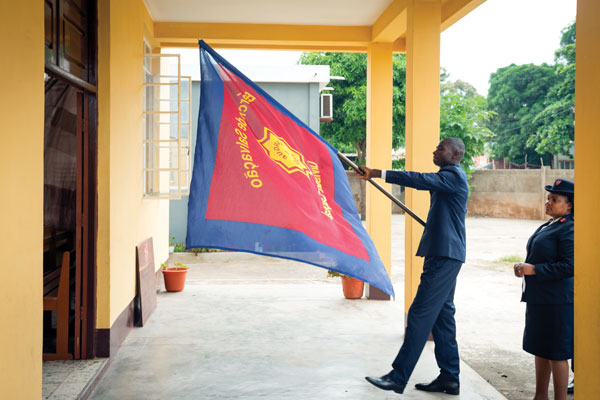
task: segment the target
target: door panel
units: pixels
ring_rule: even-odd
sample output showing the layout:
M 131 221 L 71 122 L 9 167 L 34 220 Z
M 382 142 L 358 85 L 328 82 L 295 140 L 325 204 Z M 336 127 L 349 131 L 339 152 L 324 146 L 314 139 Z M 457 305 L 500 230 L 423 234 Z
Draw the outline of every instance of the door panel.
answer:
M 72 274 L 70 320 L 70 350 L 76 359 L 94 358 L 95 354 L 96 255 L 97 199 L 97 128 L 96 69 L 97 29 L 95 0 L 44 0 L 46 82 L 59 82 L 77 92 L 76 109 L 72 113 L 73 134 L 74 138 L 73 150 L 76 161 L 69 169 L 76 177 L 76 183 L 73 188 L 75 201 L 67 207 L 73 212 L 71 233 L 72 237 L 71 245 L 75 252 Z M 48 114 L 45 123 L 50 121 Z
M 93 11 L 93 2 L 80 0 L 44 0 L 45 34 L 45 58 L 46 64 L 55 65 L 59 67 L 64 71 L 87 82 L 94 82 L 93 76 L 94 70 L 90 64 L 94 62 L 93 54 L 90 54 L 90 40 L 94 40 L 96 36 L 92 30 L 95 29 L 95 24 L 89 11 Z M 91 43 L 91 48 L 95 50 L 95 44 Z
M 86 42 L 87 40 L 87 21 L 85 13 L 81 6 L 74 3 L 68 0 L 60 0 L 59 5 L 60 46 L 59 55 L 60 62 L 59 66 L 68 72 L 84 80 L 87 80 L 86 64 L 88 59 Z
M 44 0 L 45 46 L 45 57 L 46 63 L 56 64 L 57 56 L 57 29 L 56 25 L 57 19 L 57 11 L 56 0 Z

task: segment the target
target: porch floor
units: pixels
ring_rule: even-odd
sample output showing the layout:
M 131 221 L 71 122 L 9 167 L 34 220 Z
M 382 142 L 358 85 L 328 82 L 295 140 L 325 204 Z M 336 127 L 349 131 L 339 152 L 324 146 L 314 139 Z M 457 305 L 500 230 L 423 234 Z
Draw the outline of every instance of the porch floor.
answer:
M 99 359 L 92 360 L 77 360 L 43 361 L 42 390 L 42 399 L 47 400 L 70 400 L 79 398 L 91 389 L 89 386 L 99 374 L 108 361 L 108 359 Z
M 393 234 L 392 276 L 397 296 L 395 301 L 344 300 L 339 279 L 326 279 L 326 270 L 299 263 L 238 253 L 211 253 L 199 256 L 174 254 L 190 265 L 185 291 L 178 293 L 159 292 L 158 307 L 145 327 L 133 329 L 90 398 L 101 399 L 380 399 L 404 398 L 421 399 L 450 398 L 443 394 L 432 394 L 416 391 L 413 384 L 430 381 L 438 374 L 431 343 L 427 344 L 403 396 L 377 389 L 364 380 L 365 376 L 386 374 L 402 341 L 404 314 L 403 243 L 404 217 L 393 215 Z M 465 362 L 461 362 L 461 395 L 455 399 L 510 399 L 529 398 L 534 383 L 533 362 L 520 348 L 525 308 L 519 303 L 520 281 L 512 275 L 511 268 L 492 262 L 503 256 L 524 253 L 525 242 L 540 221 L 468 219 L 470 257 L 459 276 L 456 299 L 459 347 L 462 359 L 477 367 L 484 379 Z M 493 382 L 502 394 L 487 382 Z

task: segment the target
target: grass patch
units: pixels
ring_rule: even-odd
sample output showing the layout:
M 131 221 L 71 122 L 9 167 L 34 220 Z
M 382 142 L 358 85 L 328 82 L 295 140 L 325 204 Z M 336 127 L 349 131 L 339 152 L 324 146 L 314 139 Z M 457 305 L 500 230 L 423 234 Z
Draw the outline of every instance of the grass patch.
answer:
M 522 256 L 518 255 L 508 255 L 510 256 L 505 256 L 500 258 L 497 262 L 502 263 L 514 263 L 521 262 L 524 260 Z
M 185 251 L 193 253 L 197 256 L 201 253 L 218 252 L 222 251 L 220 249 L 206 248 L 192 248 Z

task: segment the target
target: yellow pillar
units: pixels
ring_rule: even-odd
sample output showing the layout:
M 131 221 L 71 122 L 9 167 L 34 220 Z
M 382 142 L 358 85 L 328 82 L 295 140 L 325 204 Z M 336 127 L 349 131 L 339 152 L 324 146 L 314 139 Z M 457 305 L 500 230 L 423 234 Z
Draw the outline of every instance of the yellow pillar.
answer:
M 432 161 L 432 153 L 439 139 L 440 85 L 440 36 L 441 0 L 409 0 L 407 17 L 406 86 L 406 170 L 429 172 L 437 170 Z M 424 228 L 407 215 L 405 221 L 405 311 L 406 313 L 416 293 L 423 264 L 423 259 L 415 255 Z M 429 207 L 429 192 L 406 188 L 406 205 L 425 221 Z
M 42 391 L 42 359 L 43 303 L 42 299 L 43 275 L 43 198 L 44 94 L 44 2 L 35 0 L 1 2 L 0 11 L 0 52 L 3 56 L 0 66 L 0 85 L 2 92 L 0 99 L 0 181 L 2 185 L 2 195 L 0 199 L 0 220 L 2 224 L 0 231 L 0 250 L 2 254 L 3 273 L 0 282 L 0 313 L 2 320 L 0 327 L 0 399 L 40 399 Z
M 393 81 L 392 58 L 392 44 L 382 44 L 374 43 L 369 45 L 367 52 L 367 127 L 366 164 L 374 168 L 383 169 L 391 169 L 392 133 L 392 103 Z M 373 240 L 381 259 L 389 274 L 391 270 L 391 202 L 371 185 L 367 183 L 366 196 L 366 218 L 367 230 Z M 369 288 L 368 297 L 377 299 L 384 298 L 390 298 L 373 288 Z M 390 191 L 390 184 L 382 184 Z
M 600 90 L 600 77 L 597 72 L 600 61 L 600 46 L 598 42 L 600 35 L 600 3 L 596 0 L 577 0 L 576 32 L 577 38 L 575 104 L 576 111 L 575 148 L 576 215 L 575 224 L 575 352 L 577 384 L 576 398 L 581 399 L 597 398 L 597 369 L 600 364 L 600 305 L 598 294 L 600 290 L 600 269 L 597 264 L 600 257 L 600 238 L 598 234 L 600 223 L 600 215 L 597 209 L 597 200 L 600 194 L 597 178 L 598 165 L 597 156 L 600 140 L 598 133 L 600 101 L 598 94 Z

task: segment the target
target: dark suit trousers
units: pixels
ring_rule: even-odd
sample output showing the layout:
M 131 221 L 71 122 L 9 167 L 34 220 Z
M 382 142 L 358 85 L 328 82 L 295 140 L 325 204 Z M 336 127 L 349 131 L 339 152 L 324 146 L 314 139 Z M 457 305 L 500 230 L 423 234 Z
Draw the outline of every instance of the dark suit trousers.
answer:
M 435 355 L 442 379 L 459 382 L 459 361 L 458 348 L 456 340 L 455 307 L 453 302 L 457 276 L 462 266 L 462 261 L 444 257 L 426 257 L 417 293 L 408 312 L 404 341 L 402 346 L 392 365 L 394 370 L 392 377 L 396 382 L 406 384 L 410 377 L 418 360 L 431 331 L 435 345 Z

